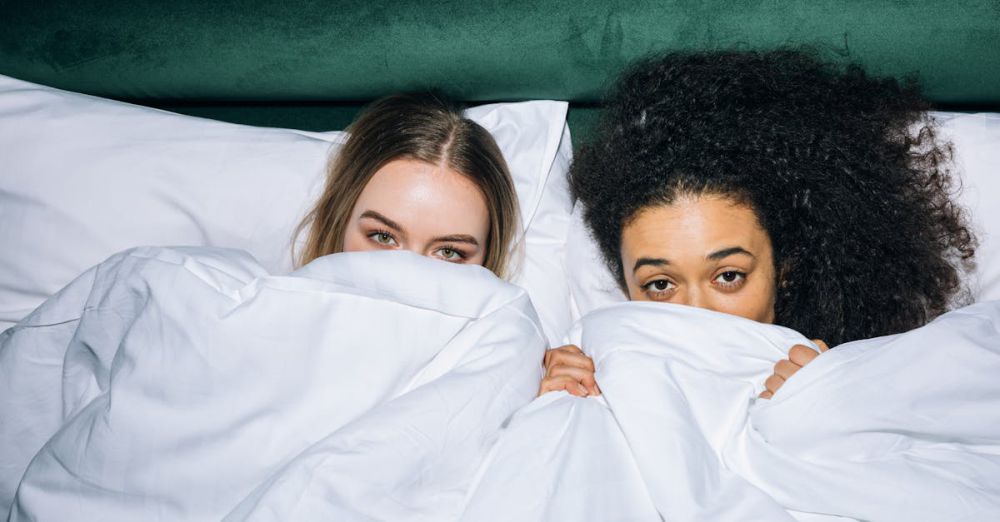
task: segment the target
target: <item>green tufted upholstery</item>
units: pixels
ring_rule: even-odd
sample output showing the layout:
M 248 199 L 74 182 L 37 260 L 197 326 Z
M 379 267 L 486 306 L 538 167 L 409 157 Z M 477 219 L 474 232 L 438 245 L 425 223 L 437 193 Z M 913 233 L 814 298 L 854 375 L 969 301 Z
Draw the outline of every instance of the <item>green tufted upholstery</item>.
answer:
M 1000 110 L 1000 4 L 997 0 L 914 1 L 895 0 L 676 0 L 672 1 L 518 0 L 370 0 L 366 2 L 230 0 L 0 0 L 0 73 L 58 87 L 232 121 L 313 129 L 341 128 L 361 103 L 390 92 L 436 86 L 462 100 L 479 101 L 547 98 L 572 100 L 571 123 L 576 130 L 584 129 L 606 84 L 630 59 L 669 49 L 761 48 L 809 44 L 829 59 L 858 61 L 876 74 L 918 75 L 931 99 L 944 107 Z

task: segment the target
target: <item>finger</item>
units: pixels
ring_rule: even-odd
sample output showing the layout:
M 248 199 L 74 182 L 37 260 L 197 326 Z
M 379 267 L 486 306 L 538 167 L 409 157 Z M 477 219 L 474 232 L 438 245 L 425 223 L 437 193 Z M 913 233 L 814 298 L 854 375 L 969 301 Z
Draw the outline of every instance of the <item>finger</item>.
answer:
M 789 360 L 793 363 L 801 367 L 805 366 L 819 355 L 816 351 L 803 345 L 794 345 L 789 351 Z
M 586 397 L 588 393 L 587 389 L 575 379 L 569 376 L 561 375 L 562 376 L 547 377 L 541 381 L 538 395 L 540 396 L 551 391 L 566 391 L 575 396 L 582 397 Z
M 773 393 L 775 392 L 784 384 L 785 380 L 777 375 L 770 375 L 765 382 L 765 388 Z
M 582 350 L 578 347 L 574 345 L 564 345 L 558 347 L 547 350 L 543 358 L 543 362 L 547 367 L 550 363 L 549 362 L 552 357 L 557 354 L 572 353 L 579 354 L 583 354 Z
M 552 357 L 556 354 L 567 352 L 573 352 L 573 349 L 580 350 L 572 345 L 565 345 L 546 350 L 543 359 L 543 363 L 546 367 L 550 365 L 550 361 Z
M 573 395 L 583 397 L 587 393 L 586 389 L 575 380 L 567 376 L 544 378 L 540 384 L 539 396 L 552 391 L 566 391 Z
M 552 354 L 547 360 L 546 369 L 556 366 L 571 366 L 587 370 L 591 372 L 595 370 L 594 364 L 591 358 L 581 353 L 573 353 L 562 351 Z
M 582 354 L 582 352 L 577 346 L 573 345 L 565 345 L 547 350 L 543 357 L 543 365 L 547 368 L 550 364 L 550 360 L 552 356 L 558 353 L 577 353 Z
M 569 344 L 570 345 L 565 345 L 550 349 L 549 351 L 560 352 L 576 353 L 581 354 L 583 353 L 579 347 L 575 345 Z
M 582 368 L 564 365 L 555 365 L 549 368 L 549 371 L 546 376 L 549 377 L 564 375 L 572 377 L 581 383 L 594 382 L 594 373 Z
M 812 342 L 818 346 L 820 350 L 820 353 L 827 351 L 829 348 L 827 344 L 823 341 L 819 339 L 813 339 Z
M 594 372 L 581 368 L 570 366 L 562 366 L 561 365 L 551 367 L 548 373 L 548 377 L 565 376 L 571 377 L 587 388 L 588 394 L 597 395 L 600 393 L 595 379 Z
M 760 393 L 758 397 L 764 399 L 770 399 L 774 396 L 772 392 L 768 390 L 765 390 Z
M 782 360 L 774 365 L 774 374 L 777 375 L 786 380 L 796 373 L 801 367 L 788 360 Z
M 564 345 L 556 348 L 561 351 L 566 351 L 574 353 L 583 354 L 582 350 L 578 346 L 571 344 L 567 344 L 569 345 Z

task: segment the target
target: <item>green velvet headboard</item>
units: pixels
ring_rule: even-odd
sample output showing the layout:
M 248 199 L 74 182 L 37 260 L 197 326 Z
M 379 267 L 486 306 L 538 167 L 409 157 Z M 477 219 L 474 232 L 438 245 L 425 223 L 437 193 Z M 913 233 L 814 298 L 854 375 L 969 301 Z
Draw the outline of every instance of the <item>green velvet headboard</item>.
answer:
M 375 0 L 352 2 L 321 0 L 128 0 L 0 0 L 0 73 L 53 86 L 232 121 L 313 129 L 342 128 L 362 102 L 391 92 L 436 87 L 469 102 L 539 98 L 571 100 L 571 126 L 584 131 L 606 83 L 629 61 L 653 52 L 675 49 L 744 48 L 809 45 L 828 59 L 856 61 L 878 74 L 918 75 L 929 98 L 944 108 L 1000 110 L 1000 2 L 994 0 L 909 1 L 899 0 L 678 0 L 668 1 L 476 0 Z

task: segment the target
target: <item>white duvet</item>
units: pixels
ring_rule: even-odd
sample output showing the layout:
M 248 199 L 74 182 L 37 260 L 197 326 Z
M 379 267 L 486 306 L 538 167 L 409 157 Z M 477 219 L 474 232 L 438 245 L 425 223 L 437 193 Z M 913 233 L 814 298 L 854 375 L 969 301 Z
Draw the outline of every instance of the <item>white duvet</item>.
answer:
M 603 398 L 575 398 L 562 392 L 546 394 L 516 414 L 481 471 L 464 514 L 464 520 L 720 521 L 823 520 L 840 517 L 878 521 L 1000 521 L 1000 302 L 990 302 L 952 312 L 921 328 L 904 334 L 843 345 L 822 355 L 784 384 L 772 400 L 755 400 L 773 366 L 793 344 L 809 342 L 793 331 L 704 310 L 672 305 L 626 303 L 587 315 L 575 339 L 594 359 Z
M 545 340 L 526 294 L 479 267 L 460 267 L 406 253 L 362 253 L 327 256 L 286 277 L 270 277 L 244 252 L 216 249 L 137 249 L 116 256 L 86 273 L 0 338 L 0 512 L 11 506 L 10 520 L 301 520 L 439 520 L 457 517 L 470 480 L 505 419 L 536 393 Z
M 525 293 L 477 267 L 459 267 L 405 253 L 340 254 L 323 258 L 286 277 L 269 276 L 245 253 L 215 249 L 139 249 L 123 253 L 89 271 L 0 338 L 0 511 L 10 507 L 10 520 L 250 520 L 682 521 L 807 520 L 1000 520 L 1000 301 L 954 311 L 910 333 L 844 345 L 822 355 L 785 384 L 771 401 L 755 400 L 774 363 L 805 338 L 789 330 L 689 307 L 634 303 L 615 305 L 586 316 L 572 338 L 594 357 L 603 398 L 580 399 L 558 392 L 531 401 L 540 379 L 544 338 Z

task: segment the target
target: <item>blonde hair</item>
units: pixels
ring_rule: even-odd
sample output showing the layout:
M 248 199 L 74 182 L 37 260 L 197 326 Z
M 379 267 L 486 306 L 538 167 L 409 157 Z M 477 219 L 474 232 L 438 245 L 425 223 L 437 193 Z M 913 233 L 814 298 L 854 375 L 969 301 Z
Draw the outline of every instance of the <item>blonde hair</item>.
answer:
M 507 165 L 493 137 L 481 126 L 463 116 L 459 108 L 438 96 L 430 94 L 401 94 L 383 98 L 372 103 L 347 129 L 349 137 L 328 167 L 325 188 L 317 202 L 298 227 L 296 237 L 308 227 L 308 234 L 298 259 L 300 266 L 322 256 L 342 251 L 347 228 L 354 207 L 363 190 L 375 173 L 386 164 L 396 159 L 412 159 L 434 164 L 443 164 L 467 177 L 479 188 L 486 200 L 490 221 L 483 265 L 500 277 L 507 275 L 510 262 L 510 248 L 519 226 L 517 197 Z

